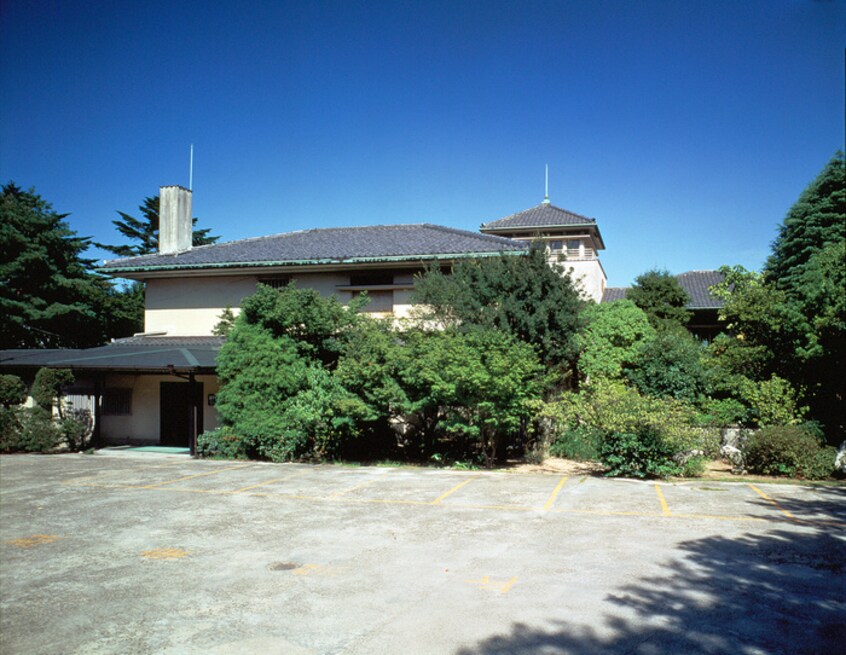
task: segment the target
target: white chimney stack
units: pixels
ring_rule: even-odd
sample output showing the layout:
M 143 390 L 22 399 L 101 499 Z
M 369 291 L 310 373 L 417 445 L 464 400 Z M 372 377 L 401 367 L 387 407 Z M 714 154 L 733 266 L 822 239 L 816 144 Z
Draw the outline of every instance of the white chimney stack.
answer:
M 159 254 L 173 254 L 190 250 L 192 245 L 193 226 L 192 221 L 192 191 L 180 186 L 162 186 L 160 190 L 159 225 Z

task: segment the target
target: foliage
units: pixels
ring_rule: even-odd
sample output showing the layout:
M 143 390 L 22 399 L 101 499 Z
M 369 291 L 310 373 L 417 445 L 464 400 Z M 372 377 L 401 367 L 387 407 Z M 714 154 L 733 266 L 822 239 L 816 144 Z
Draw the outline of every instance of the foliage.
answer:
M 576 334 L 582 323 L 580 313 L 583 303 L 570 275 L 557 265 L 549 265 L 544 249 L 532 248 L 527 255 L 505 255 L 477 260 L 463 260 L 455 265 L 449 275 L 435 267 L 415 280 L 414 299 L 429 309 L 428 317 L 445 326 L 475 326 L 504 330 L 516 338 L 533 346 L 547 370 L 555 373 L 561 378 L 571 371 L 578 353 Z
M 791 293 L 804 286 L 802 278 L 814 254 L 825 249 L 828 245 L 843 242 L 846 236 L 846 166 L 843 153 L 838 151 L 815 180 L 811 182 L 788 212 L 779 230 L 779 234 L 772 247 L 772 254 L 766 264 L 765 271 L 778 289 Z
M 142 219 L 135 218 L 123 212 L 117 211 L 121 218 L 112 221 L 119 233 L 132 243 L 128 245 L 107 245 L 95 242 L 95 245 L 120 257 L 130 257 L 156 253 L 158 249 L 160 198 L 156 196 L 146 197 L 138 209 L 141 213 Z M 218 241 L 219 236 L 209 236 L 210 229 L 194 230 L 192 237 L 192 245 L 196 246 L 212 244 Z M 192 225 L 196 226 L 198 220 L 195 216 L 192 220 Z
M 366 412 L 366 407 L 352 394 L 348 392 L 332 374 L 342 351 L 356 333 L 356 326 L 365 318 L 355 314 L 355 306 L 346 309 L 334 298 L 325 298 L 315 291 L 298 289 L 292 285 L 278 291 L 261 284 L 255 295 L 244 300 L 241 312 L 219 354 L 217 361 L 221 385 L 217 405 L 224 426 L 243 439 L 246 451 L 274 461 L 282 461 L 309 456 L 323 457 L 336 455 L 345 437 L 352 438 L 354 425 Z
M 748 423 L 749 408 L 742 402 L 734 398 L 704 398 L 700 404 L 700 412 L 696 419 L 697 424 L 708 426 L 723 427 Z
M 549 448 L 549 452 L 551 456 L 581 461 L 597 461 L 600 456 L 600 447 L 605 433 L 600 429 L 583 426 L 578 426 L 572 429 L 566 427 L 555 434 Z
M 770 379 L 758 382 L 747 380 L 742 380 L 739 389 L 739 396 L 749 409 L 747 416 L 748 422 L 762 426 L 795 424 L 800 422 L 805 413 L 806 409 L 798 406 L 798 393 L 788 381 L 773 374 Z
M 205 458 L 236 459 L 247 459 L 250 454 L 243 438 L 235 433 L 231 427 L 220 427 L 214 430 L 204 432 L 197 437 L 196 452 L 198 457 Z
M 711 432 L 698 429 L 693 426 L 696 411 L 692 405 L 675 399 L 646 396 L 620 381 L 600 380 L 585 387 L 578 393 L 564 393 L 558 401 L 544 404 L 539 413 L 540 418 L 551 424 L 552 444 L 562 441 L 562 448 L 599 441 L 599 460 L 610 468 L 609 475 L 662 476 L 677 474 L 683 471 L 683 466 L 674 459 L 680 454 L 701 451 L 707 456 L 715 454 L 719 445 L 718 440 Z
M 651 325 L 657 330 L 674 329 L 685 326 L 689 321 L 691 314 L 685 307 L 690 299 L 675 277 L 665 270 L 653 269 L 642 274 L 635 279 L 635 284 L 626 292 L 626 298 L 645 312 Z
M 645 426 L 634 432 L 612 432 L 605 435 L 600 448 L 600 461 L 609 468 L 605 475 L 612 476 L 639 477 L 665 477 L 681 473 L 681 468 L 673 459 L 675 452 L 673 447 L 656 428 Z
M 0 406 L 7 408 L 15 407 L 24 403 L 27 397 L 27 386 L 20 378 L 14 375 L 4 374 L 0 376 Z
M 34 401 L 42 409 L 51 411 L 54 406 L 58 409 L 59 415 L 62 418 L 63 410 L 61 401 L 64 387 L 71 385 L 74 381 L 73 373 L 68 369 L 58 369 L 40 368 L 36 374 L 31 393 Z
M 830 475 L 834 467 L 834 450 L 822 447 L 819 439 L 801 425 L 766 427 L 751 435 L 748 442 L 746 454 L 746 462 L 750 471 L 765 475 L 806 477 L 816 479 Z M 821 460 L 828 460 L 827 468 Z
M 83 347 L 102 344 L 113 336 L 125 336 L 127 327 L 137 326 L 140 313 L 137 301 L 117 290 L 105 279 L 91 272 L 92 260 L 83 258 L 82 254 L 88 246 L 88 239 L 77 236 L 65 221 L 67 214 L 59 214 L 33 190 L 24 191 L 11 182 L 2 188 L 0 195 L 0 348 Z
M 473 447 L 479 448 L 489 466 L 502 454 L 516 433 L 520 432 L 531 413 L 529 401 L 540 394 L 542 368 L 532 347 L 504 332 L 491 329 L 473 329 L 467 332 L 452 330 L 430 332 L 416 331 L 404 335 L 404 346 L 400 352 L 398 379 L 405 396 L 400 405 L 400 414 L 407 417 L 410 429 L 420 437 L 419 446 L 424 452 L 435 451 L 435 439 L 441 430 L 454 439 L 456 450 L 466 452 Z
M 696 455 L 689 458 L 680 465 L 681 469 L 679 475 L 686 478 L 692 478 L 701 477 L 705 472 L 706 468 L 707 458 L 703 456 Z
M 641 346 L 655 336 L 655 331 L 649 323 L 647 315 L 631 301 L 623 299 L 615 302 L 589 305 L 584 312 L 585 325 L 577 336 L 580 352 L 578 367 L 581 374 L 589 379 L 602 377 L 616 379 L 622 377 L 623 369 L 634 364 Z
M 642 343 L 630 368 L 625 371 L 626 376 L 642 393 L 661 398 L 673 398 L 693 403 L 706 389 L 706 371 L 702 363 L 703 347 L 686 331 L 663 330 L 652 339 Z
M 3 424 L 4 429 L 0 436 L 0 452 L 50 452 L 54 450 L 60 445 L 63 436 L 58 423 L 52 420 L 50 412 L 40 407 L 25 408 L 16 408 L 4 411 Z
M 56 424 L 61 440 L 71 452 L 79 452 L 85 450 L 90 442 L 90 439 L 93 432 L 93 420 L 88 410 L 79 410 L 72 412 L 70 416 L 65 416 L 57 421 Z
M 224 309 L 219 318 L 219 322 L 214 327 L 212 331 L 212 335 L 226 337 L 232 329 L 234 327 L 235 319 L 236 318 L 231 306 L 227 305 Z

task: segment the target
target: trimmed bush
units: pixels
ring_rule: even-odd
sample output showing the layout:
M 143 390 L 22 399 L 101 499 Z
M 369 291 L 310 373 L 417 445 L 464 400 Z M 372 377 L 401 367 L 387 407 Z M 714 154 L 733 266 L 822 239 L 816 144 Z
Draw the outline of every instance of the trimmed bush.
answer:
M 205 458 L 238 459 L 248 459 L 248 448 L 244 439 L 235 434 L 230 427 L 222 427 L 215 430 L 202 433 L 197 439 L 196 450 L 197 456 Z
M 24 382 L 18 376 L 5 374 L 0 376 L 0 407 L 9 408 L 21 405 L 26 401 L 27 395 L 27 388 Z
M 802 426 L 785 425 L 764 428 L 750 436 L 746 454 L 747 468 L 754 473 L 768 475 L 793 477 L 798 476 L 820 475 L 822 457 L 819 453 L 824 450 L 818 438 Z M 833 471 L 834 455 L 830 454 L 828 470 L 824 477 Z
M 837 453 L 837 449 L 832 446 L 827 446 L 819 449 L 815 452 L 807 453 L 801 458 L 797 471 L 797 475 L 802 478 L 809 480 L 822 480 L 833 476 L 834 472 L 834 464 Z
M 609 468 L 605 475 L 645 478 L 645 477 L 665 477 L 681 473 L 681 466 L 672 460 L 676 450 L 666 441 L 657 429 L 646 427 L 636 432 L 612 432 L 603 439 L 600 449 L 600 461 Z
M 564 430 L 556 436 L 549 449 L 549 455 L 556 457 L 560 457 L 580 461 L 595 461 L 599 459 L 600 447 L 604 434 L 602 430 L 586 427 L 578 427 L 574 429 Z
M 4 452 L 52 452 L 63 442 L 63 435 L 58 424 L 53 421 L 49 411 L 36 407 L 18 410 L 13 409 L 4 411 L 4 430 L 0 436 L 0 449 Z M 7 431 L 7 426 L 11 428 Z

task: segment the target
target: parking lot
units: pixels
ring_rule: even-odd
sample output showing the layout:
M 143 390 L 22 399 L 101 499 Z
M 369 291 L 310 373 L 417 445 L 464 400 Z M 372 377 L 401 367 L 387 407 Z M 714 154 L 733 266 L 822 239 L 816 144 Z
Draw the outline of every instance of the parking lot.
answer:
M 156 455 L 67 455 L 0 457 L 0 600 L 3 653 L 581 653 L 842 653 L 846 629 L 846 488 L 694 481 L 677 483 L 493 472 L 201 461 Z

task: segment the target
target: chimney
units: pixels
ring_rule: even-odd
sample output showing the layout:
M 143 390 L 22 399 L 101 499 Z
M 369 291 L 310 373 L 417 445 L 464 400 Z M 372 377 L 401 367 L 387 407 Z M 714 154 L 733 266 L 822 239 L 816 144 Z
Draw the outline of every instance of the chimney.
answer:
M 190 250 L 192 245 L 193 226 L 192 221 L 192 191 L 180 186 L 162 186 L 160 190 L 159 225 L 159 254 L 173 254 Z

